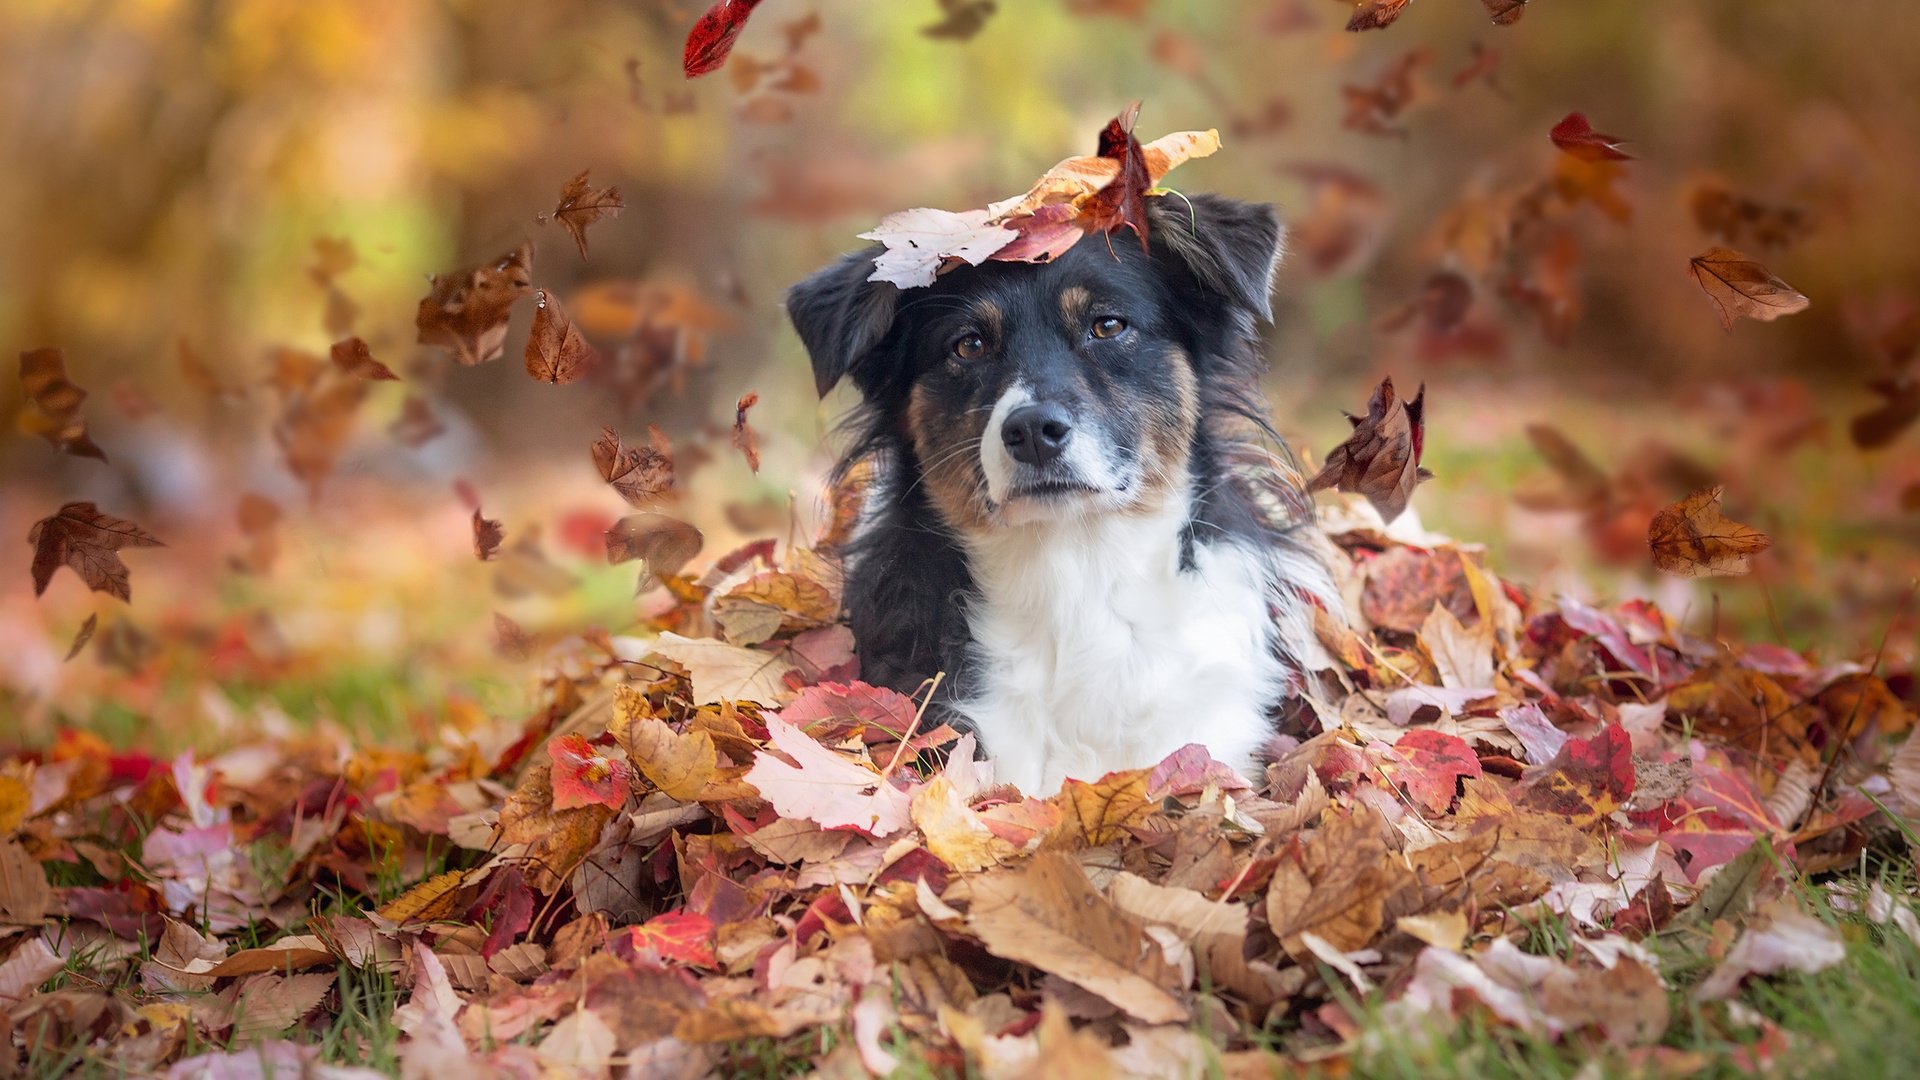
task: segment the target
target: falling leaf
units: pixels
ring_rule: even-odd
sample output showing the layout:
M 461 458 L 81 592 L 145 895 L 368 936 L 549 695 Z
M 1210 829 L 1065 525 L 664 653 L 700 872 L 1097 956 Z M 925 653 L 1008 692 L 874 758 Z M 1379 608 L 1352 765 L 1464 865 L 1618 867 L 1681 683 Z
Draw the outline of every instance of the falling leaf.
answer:
M 399 381 L 399 376 L 384 364 L 372 356 L 369 346 L 362 338 L 355 336 L 334 343 L 331 347 L 330 354 L 332 362 L 344 373 L 365 379 L 377 381 Z
M 933 285 L 939 267 L 949 258 L 959 258 L 975 266 L 1015 240 L 1019 234 L 1005 226 L 988 223 L 988 210 L 976 210 L 958 213 L 929 208 L 919 208 L 888 214 L 875 229 L 859 234 L 859 238 L 880 241 L 887 249 L 875 259 L 870 281 L 891 283 L 902 289 Z
M 1680 577 L 1739 575 L 1751 572 L 1751 557 L 1771 546 L 1771 538 L 1750 527 L 1727 519 L 1720 510 L 1721 485 L 1702 489 L 1656 513 L 1649 526 L 1647 538 L 1655 566 L 1662 571 Z
M 57 513 L 34 524 L 26 540 L 36 547 L 31 569 L 36 597 L 43 594 L 55 571 L 63 565 L 74 571 L 92 591 L 103 591 L 124 601 L 130 599 L 130 572 L 116 553 L 123 547 L 164 547 L 162 542 L 133 522 L 102 515 L 91 501 L 64 504 Z
M 20 381 L 32 407 L 21 415 L 21 426 L 31 433 L 39 435 L 56 449 L 75 456 L 107 461 L 107 455 L 91 440 L 79 410 L 88 393 L 67 378 L 63 350 L 44 348 L 21 352 L 20 357 Z
M 1418 77 L 1420 72 L 1432 62 L 1432 53 L 1423 47 L 1398 56 L 1371 84 L 1349 84 L 1342 88 L 1346 106 L 1343 126 L 1351 130 L 1374 135 L 1405 135 L 1404 129 L 1394 126 L 1395 122 L 1422 97 L 1422 89 Z
M 236 522 L 248 544 L 246 553 L 230 558 L 230 565 L 241 572 L 259 574 L 269 573 L 277 559 L 279 551 L 278 529 L 283 516 L 281 508 L 272 500 L 253 492 L 243 493 L 236 508 Z
M 1620 139 L 1616 136 L 1594 131 L 1584 113 L 1574 112 L 1569 114 L 1551 129 L 1550 138 L 1554 145 L 1564 152 L 1584 161 L 1632 161 L 1632 157 L 1619 149 Z
M 1349 32 L 1382 29 L 1390 25 L 1402 15 L 1411 0 L 1360 0 L 1345 27 Z
M 984 28 L 988 20 L 997 11 L 997 3 L 993 0 L 938 0 L 942 15 L 941 20 L 922 28 L 921 33 L 930 38 L 964 41 L 972 39 Z
M 1510 25 L 1518 21 L 1524 14 L 1528 0 L 1481 0 L 1492 22 L 1498 25 Z
M 1096 157 L 1118 162 L 1119 168 L 1115 177 L 1081 204 L 1077 220 L 1086 231 L 1110 234 L 1123 227 L 1131 229 L 1139 239 L 1143 253 L 1148 250 L 1148 226 L 1145 199 L 1153 181 L 1141 144 L 1133 134 L 1141 103 L 1136 100 L 1098 134 Z
M 433 412 L 429 403 L 424 397 L 410 393 L 403 402 L 401 413 L 388 427 L 388 433 L 397 441 L 411 448 L 417 448 L 444 433 L 446 429 Z
M 700 551 L 704 541 L 703 534 L 696 527 L 664 514 L 645 513 L 621 518 L 605 533 L 605 551 L 610 566 L 638 559 L 645 561 L 645 569 L 636 588 L 636 594 L 676 574 Z
M 490 263 L 430 278 L 430 293 L 420 301 L 416 315 L 419 342 L 449 350 L 460 365 L 469 366 L 492 361 L 502 354 L 512 304 L 530 292 L 533 245 L 527 242 Z
M 603 218 L 616 217 L 625 207 L 618 188 L 612 186 L 594 191 L 589 182 L 590 170 L 583 170 L 563 187 L 559 201 L 550 217 L 565 227 L 574 239 L 583 261 L 587 259 L 588 247 L 585 235 L 587 228 Z
M 1898 377 L 1871 381 L 1867 387 L 1885 399 L 1879 407 L 1852 418 L 1850 432 L 1853 443 L 1863 449 L 1878 449 L 1889 445 L 1920 416 L 1920 381 L 1903 371 Z
M 793 760 L 793 765 L 768 751 L 759 751 L 744 778 L 784 817 L 808 820 L 828 828 L 854 828 L 878 838 L 890 835 L 908 826 L 913 796 L 876 771 L 825 748 L 799 728 L 771 715 L 765 719 L 773 748 Z
M 553 739 L 547 746 L 552 761 L 551 780 L 554 795 L 552 805 L 556 812 L 599 803 L 617 811 L 632 793 L 633 766 L 623 758 L 610 756 L 596 748 L 581 735 L 568 735 Z
M 626 447 L 614 429 L 603 427 L 603 436 L 592 445 L 592 459 L 603 480 L 610 485 L 632 506 L 644 508 L 671 495 L 674 478 L 673 460 L 665 436 L 656 428 L 649 428 L 649 445 Z
M 99 616 L 95 613 L 89 615 L 76 634 L 62 662 L 72 661 L 80 653 L 92 638 L 96 630 Z
M 1749 238 L 1764 248 L 1783 249 L 1814 231 L 1815 222 L 1807 211 L 1799 206 L 1766 204 L 1714 184 L 1703 184 L 1695 188 L 1688 201 L 1696 224 L 1700 229 L 1729 244 L 1738 244 Z
M 1713 304 L 1724 329 L 1731 330 L 1734 319 L 1741 316 L 1766 323 L 1809 307 L 1809 299 L 1788 285 L 1755 260 L 1727 248 L 1714 247 L 1690 260 L 1691 273 Z
M 509 660 L 523 661 L 531 655 L 532 641 L 530 637 L 517 621 L 497 611 L 493 615 L 495 634 L 495 652 Z
M 1189 1019 L 1189 1009 L 1170 991 L 1179 979 L 1141 923 L 1119 910 L 1095 889 L 1082 868 L 1069 855 L 1045 851 L 1018 869 L 993 872 L 973 881 L 966 927 L 996 956 L 1034 966 L 1098 996 L 1146 1023 L 1181 1023 Z
M 712 72 L 724 64 L 747 20 L 762 0 L 718 0 L 697 21 L 686 39 L 683 58 L 683 67 L 686 77 L 693 78 Z
M 1424 383 L 1412 401 L 1397 399 L 1390 376 L 1378 386 L 1369 401 L 1367 417 L 1347 416 L 1354 429 L 1348 440 L 1328 454 L 1325 465 L 1308 484 L 1309 492 L 1332 488 L 1364 495 L 1387 522 L 1401 515 L 1415 486 L 1433 475 L 1418 465 L 1424 449 Z
M 525 350 L 525 363 L 528 374 L 537 380 L 555 384 L 571 383 L 599 361 L 597 351 L 588 343 L 564 310 L 557 296 L 544 289 L 535 291 L 536 309 L 532 330 Z
M 504 537 L 504 531 L 499 520 L 485 518 L 480 508 L 473 509 L 471 522 L 473 547 L 477 559 L 483 562 L 492 560 L 497 554 Z
M 737 399 L 736 413 L 732 429 L 732 445 L 741 452 L 752 472 L 757 475 L 760 465 L 757 434 L 748 424 L 748 411 L 759 402 L 758 392 L 750 392 Z

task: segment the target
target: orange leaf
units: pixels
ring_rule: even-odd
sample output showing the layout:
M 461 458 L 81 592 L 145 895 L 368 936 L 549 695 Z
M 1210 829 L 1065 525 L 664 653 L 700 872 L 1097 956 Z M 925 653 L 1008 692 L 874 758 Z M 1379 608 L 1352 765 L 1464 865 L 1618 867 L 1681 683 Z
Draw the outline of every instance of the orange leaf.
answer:
M 553 809 L 557 811 L 597 804 L 618 810 L 631 794 L 634 770 L 628 761 L 604 754 L 580 735 L 567 735 L 550 741 L 548 750 L 552 763 Z
M 1719 504 L 1723 488 L 1718 485 L 1698 491 L 1656 513 L 1648 528 L 1648 542 L 1656 568 L 1679 577 L 1741 575 L 1751 572 L 1751 557 L 1771 546 L 1771 539 L 1762 532 L 1724 517 Z
M 1742 317 L 1765 322 L 1806 309 L 1810 301 L 1758 262 L 1736 251 L 1721 247 L 1714 247 L 1690 260 L 1691 271 L 1696 281 L 1712 302 L 1724 328 L 1730 330 L 1735 318 Z

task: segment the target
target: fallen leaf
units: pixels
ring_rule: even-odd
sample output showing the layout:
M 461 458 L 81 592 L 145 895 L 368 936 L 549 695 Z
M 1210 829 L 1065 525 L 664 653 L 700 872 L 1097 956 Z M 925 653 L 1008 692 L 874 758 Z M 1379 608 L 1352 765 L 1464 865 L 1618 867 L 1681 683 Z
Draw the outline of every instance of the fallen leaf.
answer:
M 732 445 L 740 451 L 750 467 L 750 471 L 757 475 L 760 465 L 757 433 L 748 424 L 748 411 L 759 402 L 758 392 L 750 392 L 738 398 L 732 432 Z
M 1594 131 L 1584 113 L 1572 112 L 1556 124 L 1550 132 L 1551 142 L 1562 151 L 1584 161 L 1624 161 L 1633 159 L 1618 148 L 1621 140 L 1616 136 Z
M 1397 518 L 1405 509 L 1414 488 L 1433 474 L 1418 465 L 1424 449 L 1424 383 L 1412 401 L 1397 399 L 1390 376 L 1373 391 L 1365 417 L 1347 416 L 1354 430 L 1347 441 L 1329 453 L 1322 469 L 1308 483 L 1309 492 L 1332 488 L 1364 495 L 1387 522 Z
M 450 350 L 459 364 L 469 366 L 491 361 L 502 355 L 512 304 L 530 292 L 533 245 L 526 243 L 488 264 L 431 277 L 429 294 L 420 301 L 416 315 L 418 342 Z
M 1739 252 L 1721 247 L 1714 247 L 1690 260 L 1691 273 L 1713 304 L 1724 329 L 1730 330 L 1735 319 L 1741 316 L 1766 323 L 1809 307 L 1809 299 L 1771 273 L 1765 266 Z
M 595 191 L 589 183 L 590 170 L 583 170 L 564 185 L 558 203 L 550 216 L 564 226 L 574 239 L 583 261 L 587 260 L 588 252 L 585 229 L 603 218 L 616 217 L 625 207 L 618 188 L 611 186 Z
M 603 436 L 592 445 L 592 459 L 603 480 L 611 486 L 631 505 L 641 509 L 671 496 L 674 478 L 673 460 L 664 435 L 656 428 L 649 428 L 649 445 L 627 447 L 612 428 L 603 428 Z
M 26 539 L 36 547 L 31 569 L 35 595 L 43 595 L 55 571 L 63 565 L 74 571 L 92 591 L 103 591 L 124 601 L 130 599 L 130 572 L 116 552 L 125 547 L 157 547 L 165 545 L 137 524 L 100 513 L 92 502 L 65 503 L 56 514 L 35 523 Z
M 696 913 L 676 911 L 662 914 L 627 930 L 626 938 L 635 950 L 648 952 L 662 959 L 693 967 L 712 967 L 717 963 L 714 949 L 715 925 L 711 919 Z
M 66 377 L 64 355 L 61 349 L 45 348 L 21 352 L 20 357 L 20 380 L 32 408 L 21 415 L 22 428 L 39 435 L 58 450 L 76 456 L 93 458 L 106 463 L 107 457 L 91 438 L 78 411 L 88 393 Z
M 332 988 L 336 975 L 332 972 L 283 975 L 267 973 L 251 977 L 241 988 L 234 1006 L 235 1019 L 233 1037 L 240 1041 L 251 1041 L 280 1034 L 314 1009 Z
M 765 718 L 773 748 L 793 759 L 792 765 L 763 749 L 744 777 L 783 817 L 805 819 L 829 828 L 855 828 L 874 836 L 888 836 L 908 826 L 913 796 L 870 768 L 823 747 L 803 731 L 771 714 Z
M 52 905 L 53 895 L 45 871 L 17 840 L 9 837 L 0 840 L 0 924 L 19 926 L 37 926 Z
M 701 705 L 727 701 L 753 701 L 763 704 L 775 704 L 789 695 L 784 676 L 796 669 L 792 663 L 773 652 L 736 646 L 715 640 L 686 638 L 672 633 L 662 633 L 651 646 L 653 652 L 679 663 L 690 672 L 695 705 Z
M 1753 528 L 1727 519 L 1720 510 L 1721 485 L 1701 490 L 1656 512 L 1648 528 L 1648 542 L 1655 567 L 1664 572 L 1681 577 L 1740 575 L 1752 572 L 1751 558 L 1771 545 L 1771 538 Z
M 565 311 L 556 295 L 545 289 L 535 290 L 536 309 L 532 328 L 525 351 L 525 364 L 528 374 L 537 380 L 557 385 L 574 382 L 599 361 L 598 353 L 585 339 Z
M 607 755 L 579 735 L 566 735 L 554 739 L 548 743 L 548 752 L 552 762 L 551 777 L 554 810 L 561 811 L 599 803 L 617 811 L 632 793 L 633 767 L 626 759 Z
M 1846 960 L 1846 946 L 1837 929 L 1800 910 L 1791 892 L 1775 899 L 1759 912 L 1756 921 L 1745 929 L 1717 967 L 1694 990 L 1695 1001 L 1721 1000 L 1732 996 L 1746 976 L 1754 974 L 1767 975 L 1790 970 L 1813 974 Z
M 712 737 L 705 731 L 675 732 L 666 722 L 653 716 L 645 706 L 645 699 L 629 687 L 616 687 L 612 729 L 617 740 L 638 769 L 654 787 L 681 802 L 696 801 L 713 779 L 718 765 L 718 757 Z

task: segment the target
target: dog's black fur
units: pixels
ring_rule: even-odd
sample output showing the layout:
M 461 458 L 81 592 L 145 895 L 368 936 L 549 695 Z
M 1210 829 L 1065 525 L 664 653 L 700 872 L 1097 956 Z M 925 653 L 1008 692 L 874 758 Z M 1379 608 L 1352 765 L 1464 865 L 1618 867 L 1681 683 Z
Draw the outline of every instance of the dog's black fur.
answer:
M 1305 551 L 1297 488 L 1281 498 L 1296 513 L 1279 521 L 1248 464 L 1291 461 L 1269 424 L 1259 379 L 1266 366 L 1255 338 L 1256 324 L 1271 318 L 1269 283 L 1281 250 L 1282 226 L 1273 208 L 1215 196 L 1151 198 L 1148 252 L 1130 231 L 1085 237 L 1053 264 L 990 263 L 946 272 L 931 288 L 907 290 L 869 280 L 880 246 L 850 254 L 792 288 L 787 310 L 809 353 L 821 395 L 849 377 L 862 395 L 841 469 L 871 458 L 878 470 L 864 520 L 851 547 L 845 597 L 866 681 L 910 692 L 937 672 L 947 673 L 941 697 L 968 695 L 970 634 L 967 612 L 974 588 L 951 505 L 942 509 L 916 448 L 931 436 L 914 425 L 953 423 L 984 399 L 979 377 L 947 356 L 957 307 L 987 297 L 1009 321 L 1046 320 L 1065 291 L 1085 284 L 1118 301 L 1141 338 L 1124 350 L 1061 350 L 1058 363 L 1073 365 L 1096 407 L 1121 410 L 1144 403 L 1150 414 L 1178 390 L 1171 383 L 1173 365 L 1190 363 L 1198 400 L 1181 467 L 1191 476 L 1192 506 L 1182 539 L 1183 566 L 1192 564 L 1192 548 L 1229 537 L 1286 554 Z M 1149 414 L 1140 437 L 1151 437 L 1164 419 Z M 1033 376 L 1053 379 L 1058 367 Z

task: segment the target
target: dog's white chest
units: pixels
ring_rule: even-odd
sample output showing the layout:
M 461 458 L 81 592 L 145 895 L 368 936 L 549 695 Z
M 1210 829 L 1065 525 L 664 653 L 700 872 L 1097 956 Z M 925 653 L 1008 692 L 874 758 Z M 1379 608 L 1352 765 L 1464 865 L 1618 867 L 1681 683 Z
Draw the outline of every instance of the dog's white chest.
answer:
M 1255 752 L 1269 735 L 1268 707 L 1279 695 L 1286 673 L 1273 654 L 1267 579 L 1258 558 L 1231 543 L 1196 548 L 1196 568 L 1183 572 L 1179 566 L 1179 519 L 1164 515 L 1147 518 L 1117 516 L 1011 530 L 969 547 L 969 557 L 980 594 L 970 615 L 975 645 L 972 696 L 957 707 L 976 725 L 999 778 L 1030 793 L 1051 794 L 1066 778 L 1092 780 L 1112 771 L 1150 766 L 1184 744 L 1200 742 L 1220 761 L 1250 773 Z

